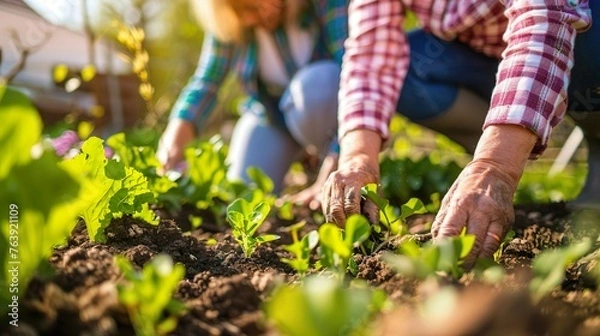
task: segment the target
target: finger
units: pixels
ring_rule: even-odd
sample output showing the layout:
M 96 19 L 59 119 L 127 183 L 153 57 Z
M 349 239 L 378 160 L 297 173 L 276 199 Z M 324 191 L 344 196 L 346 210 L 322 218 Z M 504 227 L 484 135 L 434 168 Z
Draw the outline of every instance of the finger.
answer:
M 321 206 L 321 202 L 319 200 L 315 199 L 314 199 L 308 204 L 310 210 L 314 211 L 318 210 Z
M 439 235 L 439 231 L 441 227 L 441 224 L 445 222 L 445 219 L 447 215 L 450 204 L 454 202 L 455 194 L 459 183 L 460 183 L 459 179 L 455 181 L 442 200 L 440 207 L 440 209 L 435 217 L 433 224 L 432 222 L 432 227 L 431 231 L 434 238 Z
M 371 201 L 367 199 L 364 203 L 363 205 L 362 212 L 367 218 L 371 224 L 375 224 L 379 222 L 379 209 L 376 204 Z
M 489 238 L 487 235 L 490 225 L 490 213 L 486 211 L 474 211 L 471 215 L 467 224 L 467 233 L 475 235 L 475 241 L 471 250 L 464 263 L 465 267 L 471 267 L 474 263 L 481 252 L 483 248 L 485 240 Z M 484 202 L 478 202 L 478 209 L 486 209 Z
M 346 214 L 344 208 L 344 194 L 345 184 L 343 180 L 337 176 L 334 177 L 332 185 L 329 203 L 329 222 L 334 223 L 342 228 L 345 224 L 346 220 Z
M 361 198 L 359 189 L 353 186 L 348 186 L 350 187 L 346 187 L 344 198 L 344 210 L 346 217 L 348 217 L 353 214 L 360 214 L 361 209 L 360 208 L 360 202 Z
M 479 258 L 485 258 L 493 256 L 500 246 L 504 237 L 503 231 L 503 225 L 497 222 L 493 222 L 489 227 L 485 235 L 483 243 L 481 250 L 478 255 Z
M 439 240 L 448 237 L 458 236 L 467 223 L 468 217 L 468 213 L 465 206 L 453 200 L 449 202 L 444 212 L 445 212 L 443 217 L 436 216 L 433 225 L 436 229 L 435 231 L 434 240 Z

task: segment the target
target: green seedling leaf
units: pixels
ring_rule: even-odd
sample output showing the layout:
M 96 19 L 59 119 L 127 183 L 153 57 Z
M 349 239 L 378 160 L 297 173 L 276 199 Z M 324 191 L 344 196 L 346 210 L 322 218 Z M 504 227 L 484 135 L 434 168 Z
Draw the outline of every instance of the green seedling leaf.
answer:
M 303 336 L 307 335 L 316 336 L 355 335 L 366 331 L 372 318 L 385 306 L 386 296 L 380 291 L 376 291 L 366 286 L 354 286 L 350 288 L 344 286 L 333 278 L 317 277 L 309 277 L 299 285 L 288 285 L 278 288 L 270 299 L 265 302 L 264 309 L 268 321 L 273 324 L 282 335 L 293 336 Z
M 267 217 L 271 208 L 269 204 L 262 202 L 253 204 L 242 198 L 238 198 L 227 207 L 227 217 L 229 222 L 232 227 L 232 234 L 241 247 L 246 257 L 250 257 L 257 246 L 263 243 L 271 241 L 279 238 L 279 236 L 273 235 L 266 235 L 254 237 L 254 234 Z
M 264 192 L 265 194 L 269 194 L 273 191 L 274 185 L 273 181 L 261 170 L 255 167 L 249 167 L 247 170 L 247 174 L 250 179 L 256 184 L 258 188 Z
M 173 265 L 171 257 L 167 255 L 159 254 L 146 264 L 141 272 L 134 269 L 129 260 L 122 256 L 117 256 L 116 261 L 127 282 L 117 285 L 119 300 L 126 308 L 137 335 L 165 335 L 173 331 L 177 325 L 177 320 L 185 311 L 185 304 L 172 298 L 185 273 L 185 268 L 180 264 Z
M 12 167 L 21 164 L 25 164 L 31 160 L 31 149 L 40 139 L 42 128 L 42 123 L 37 111 L 31 102 L 24 94 L 9 87 L 5 87 L 3 96 L 0 101 L 0 116 L 2 121 L 0 129 L 0 148 L 5 149 L 2 153 L 2 158 L 0 161 L 0 179 L 5 178 L 8 174 Z
M 141 173 L 114 160 L 108 160 L 105 156 L 101 138 L 92 137 L 83 143 L 81 153 L 72 159 L 62 162 L 61 166 L 79 179 L 82 186 L 80 197 L 85 207 L 81 215 L 85 221 L 91 241 L 105 241 L 104 230 L 112 219 L 124 215 L 131 215 L 143 218 L 155 218 L 150 224 L 157 224 L 157 220 L 146 205 L 154 199 L 153 194 L 148 188 L 147 180 Z
M 281 258 L 282 262 L 286 263 L 296 270 L 298 273 L 303 274 L 310 268 L 310 253 L 317 245 L 319 241 L 319 235 L 317 231 L 313 230 L 309 232 L 300 240 L 298 240 L 297 230 L 298 230 L 306 223 L 301 222 L 296 224 L 291 228 L 293 244 L 283 246 L 285 250 L 293 254 L 295 258 L 293 259 Z
M 591 250 L 592 244 L 591 240 L 587 238 L 578 243 L 563 247 L 544 251 L 535 257 L 532 263 L 533 277 L 530 283 L 530 290 L 535 301 L 538 301 L 564 281 L 565 272 L 568 266 L 585 255 Z
M 0 213 L 0 266 L 3 270 L 0 274 L 0 303 L 0 313 L 4 316 L 8 313 L 9 305 L 14 305 L 13 294 L 22 298 L 31 279 L 43 267 L 56 245 L 63 244 L 75 225 L 78 213 L 83 209 L 78 197 L 80 186 L 76 179 L 58 165 L 58 160 L 52 152 L 43 149 L 35 158 L 31 156 L 33 146 L 41 140 L 41 120 L 37 111 L 24 95 L 0 85 L 0 116 L 3 120 L 0 124 L 0 152 L 3 156 L 0 162 L 0 203 L 4 208 Z M 18 264 L 18 273 L 10 272 Z
M 417 198 L 411 198 L 409 201 L 401 206 L 401 219 L 404 220 L 408 217 L 415 214 L 423 214 L 427 213 L 427 210 L 425 206 L 421 200 Z

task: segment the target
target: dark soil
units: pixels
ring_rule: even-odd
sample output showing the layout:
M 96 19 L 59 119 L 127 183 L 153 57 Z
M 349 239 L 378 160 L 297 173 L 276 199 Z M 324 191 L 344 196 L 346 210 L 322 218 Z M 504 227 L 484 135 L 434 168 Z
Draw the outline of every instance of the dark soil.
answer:
M 107 242 L 103 244 L 89 242 L 83 222 L 77 225 L 65 246 L 56 249 L 49 261 L 54 271 L 51 277 L 33 279 L 22 302 L 20 328 L 10 330 L 15 335 L 134 335 L 126 310 L 118 303 L 116 285 L 123 279 L 114 261 L 114 255 L 123 254 L 139 268 L 159 253 L 165 253 L 186 267 L 185 279 L 180 282 L 176 297 L 184 302 L 188 310 L 180 319 L 174 335 L 263 335 L 272 331 L 264 324 L 261 304 L 274 286 L 295 280 L 295 273 L 279 259 L 288 255 L 280 246 L 292 241 L 282 225 L 290 223 L 269 222 L 263 230 L 281 235 L 282 239 L 271 244 L 260 246 L 251 258 L 245 258 L 228 231 L 213 223 L 204 223 L 200 229 L 184 233 L 176 220 L 164 220 L 156 227 L 128 218 L 123 218 L 112 223 L 107 232 Z M 600 290 L 586 277 L 594 258 L 580 262 L 569 269 L 563 286 L 546 297 L 539 304 L 533 304 L 526 292 L 532 258 L 545 249 L 561 245 L 584 235 L 597 236 L 597 231 L 591 226 L 579 227 L 564 203 L 536 206 L 520 206 L 516 208 L 515 237 L 505 247 L 501 262 L 507 270 L 507 278 L 500 284 L 490 285 L 474 280 L 470 272 L 458 281 L 448 281 L 458 294 L 457 306 L 433 317 L 412 309 L 437 290 L 437 283 L 422 283 L 396 275 L 379 259 L 380 255 L 357 255 L 358 277 L 387 292 L 397 308 L 380 316 L 373 329 L 373 334 L 388 335 L 600 335 Z M 420 231 L 431 217 L 420 217 L 412 221 L 413 230 Z M 300 213 L 298 219 L 308 219 L 307 230 L 316 227 L 309 213 Z

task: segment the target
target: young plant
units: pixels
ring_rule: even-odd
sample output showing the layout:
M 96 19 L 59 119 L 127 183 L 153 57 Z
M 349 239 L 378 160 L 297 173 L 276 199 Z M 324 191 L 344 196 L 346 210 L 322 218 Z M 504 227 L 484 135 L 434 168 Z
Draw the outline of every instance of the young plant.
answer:
M 308 270 L 310 266 L 310 253 L 315 248 L 319 241 L 319 235 L 317 231 L 313 230 L 308 233 L 299 240 L 298 232 L 305 224 L 304 220 L 289 227 L 290 232 L 293 240 L 292 244 L 284 246 L 285 250 L 293 254 L 295 258 L 292 259 L 282 258 L 281 261 L 288 264 L 300 274 L 305 274 Z
M 135 140 L 135 133 L 130 133 L 126 134 L 122 132 L 111 136 L 106 140 L 106 144 L 115 152 L 115 157 L 127 167 L 131 167 L 144 175 L 148 181 L 148 187 L 153 193 L 158 203 L 167 205 L 175 208 L 180 207 L 180 196 L 175 199 L 170 198 L 172 189 L 177 188 L 177 183 L 169 179 L 166 175 L 157 173 L 162 168 L 156 156 L 156 151 L 154 147 L 146 143 L 142 144 Z M 149 133 L 144 136 L 148 137 Z
M 372 223 L 372 228 L 374 232 L 383 236 L 380 243 L 373 249 L 373 253 L 378 251 L 396 237 L 405 235 L 407 233 L 406 220 L 409 216 L 416 214 L 423 214 L 428 212 L 422 201 L 416 198 L 412 198 L 407 202 L 401 206 L 399 213 L 394 207 L 390 205 L 389 201 L 379 195 L 377 185 L 373 183 L 371 183 L 361 189 L 361 193 L 362 197 L 374 203 L 380 209 L 380 223 Z
M 346 222 L 345 229 L 341 229 L 335 225 L 330 223 L 326 223 L 321 226 L 319 230 L 320 247 L 319 250 L 320 262 L 322 266 L 336 270 L 342 279 L 345 273 L 352 255 L 353 249 L 358 246 L 368 238 L 371 232 L 370 226 L 366 218 L 361 215 L 351 215 Z
M 106 158 L 103 146 L 103 140 L 96 137 L 91 137 L 83 143 L 81 153 L 72 159 L 61 162 L 61 167 L 69 171 L 78 178 L 82 186 L 80 197 L 86 206 L 81 215 L 85 221 L 89 236 L 92 241 L 105 241 L 104 231 L 110 222 L 112 218 L 118 218 L 124 215 L 132 215 L 153 224 L 159 223 L 154 214 L 148 207 L 148 203 L 154 201 L 154 196 L 148 187 L 147 179 L 138 171 L 115 160 Z
M 376 313 L 384 309 L 388 303 L 385 293 L 381 290 L 376 290 L 364 285 L 356 283 L 350 288 L 332 278 L 320 276 L 313 276 L 307 278 L 299 284 L 282 286 L 275 291 L 271 298 L 266 301 L 263 308 L 268 321 L 272 323 L 282 335 L 293 336 L 329 336 L 367 334 L 369 325 Z
M 51 150 L 44 149 L 40 146 L 42 122 L 38 112 L 28 98 L 20 92 L 0 85 L 0 152 L 2 156 L 0 163 L 0 203 L 4 208 L 0 213 L 0 276 L 0 303 L 0 314 L 11 317 L 11 322 L 18 323 L 10 311 L 19 310 L 19 298 L 23 298 L 29 282 L 39 268 L 51 254 L 55 245 L 64 243 L 75 225 L 77 217 L 83 206 L 78 198 L 80 186 L 76 179 L 58 165 L 58 159 Z
M 564 280 L 566 270 L 568 266 L 590 252 L 592 245 L 591 240 L 587 238 L 578 243 L 559 248 L 551 249 L 544 251 L 535 257 L 532 263 L 533 276 L 529 288 L 532 294 L 533 299 L 536 303 L 548 293 L 561 284 Z
M 172 297 L 185 273 L 185 267 L 179 263 L 174 265 L 171 257 L 167 255 L 157 255 L 150 262 L 146 264 L 141 272 L 135 270 L 129 260 L 122 256 L 117 256 L 116 261 L 127 282 L 118 286 L 118 294 L 119 300 L 126 308 L 137 336 L 167 335 L 176 328 L 179 316 L 187 309 L 183 303 Z
M 258 236 L 254 236 L 257 230 L 267 217 L 270 211 L 270 206 L 265 202 L 253 203 L 242 198 L 238 198 L 227 207 L 227 218 L 232 228 L 232 233 L 235 239 L 240 245 L 246 257 L 250 257 L 257 247 L 261 244 L 281 238 L 279 236 L 271 234 Z
M 421 247 L 413 240 L 408 240 L 402 243 L 399 247 L 399 255 L 388 253 L 384 255 L 384 260 L 397 272 L 403 275 L 412 277 L 423 280 L 429 277 L 434 276 L 441 272 L 450 275 L 456 279 L 460 278 L 464 272 L 462 268 L 463 259 L 471 252 L 476 236 L 464 233 L 459 236 L 445 239 L 435 244 L 431 242 Z

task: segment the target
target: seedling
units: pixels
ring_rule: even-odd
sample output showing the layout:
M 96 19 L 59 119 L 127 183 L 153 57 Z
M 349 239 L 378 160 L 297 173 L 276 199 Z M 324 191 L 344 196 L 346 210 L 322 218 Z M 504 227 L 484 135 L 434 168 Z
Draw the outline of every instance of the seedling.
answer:
M 368 238 L 371 232 L 369 223 L 365 217 L 361 215 L 352 215 L 347 220 L 344 230 L 331 223 L 326 223 L 321 226 L 319 230 L 320 248 L 319 247 L 320 262 L 323 266 L 337 270 L 342 279 L 345 273 L 352 255 L 353 248 L 358 246 Z
M 319 241 L 319 235 L 317 231 L 313 230 L 308 233 L 299 240 L 298 231 L 305 225 L 304 221 L 288 227 L 293 240 L 292 244 L 284 246 L 285 250 L 293 254 L 295 258 L 292 259 L 282 258 L 281 261 L 289 265 L 299 273 L 303 274 L 307 272 L 310 266 L 310 252 L 315 248 Z
M 227 218 L 232 228 L 232 233 L 235 239 L 240 245 L 246 257 L 250 257 L 257 247 L 261 244 L 281 238 L 279 236 L 271 234 L 258 236 L 254 236 L 257 230 L 267 217 L 270 211 L 270 206 L 266 203 L 262 202 L 256 203 L 248 202 L 246 199 L 238 198 L 227 207 Z
M 418 198 L 412 198 L 407 202 L 401 206 L 399 215 L 395 208 L 390 205 L 388 200 L 380 196 L 377 189 L 377 185 L 372 183 L 366 186 L 361 189 L 361 195 L 366 199 L 374 203 L 380 210 L 380 223 L 372 223 L 372 228 L 375 233 L 383 233 L 383 238 L 379 245 L 374 248 L 372 252 L 377 252 L 384 246 L 388 244 L 393 238 L 407 234 L 406 219 L 410 216 L 416 214 L 423 214 L 428 212 L 423 203 Z
M 81 215 L 85 221 L 90 240 L 104 242 L 105 240 L 104 231 L 110 222 L 112 218 L 118 218 L 124 215 L 131 215 L 145 220 L 152 224 L 158 223 L 153 213 L 148 209 L 148 203 L 154 201 L 154 195 L 148 187 L 147 179 L 139 172 L 133 168 L 127 167 L 121 162 L 106 158 L 102 144 L 103 140 L 96 137 L 91 137 L 82 144 L 82 152 L 72 159 L 62 162 L 61 166 L 71 172 L 73 176 L 77 176 L 82 186 L 80 196 L 86 207 Z
M 335 279 L 322 276 L 313 276 L 306 279 L 301 284 L 287 285 L 278 288 L 264 306 L 264 310 L 268 320 L 274 324 L 281 334 L 289 336 L 329 336 L 348 335 L 367 334 L 369 324 L 376 313 L 380 312 L 388 304 L 386 294 L 381 290 L 376 290 L 357 283 L 349 288 Z
M 37 110 L 25 95 L 15 90 L 0 85 L 0 152 L 2 156 L 0 163 L 0 203 L 4 208 L 0 213 L 0 266 L 3 270 L 0 274 L 0 303 L 0 314 L 5 317 L 9 310 L 15 311 L 20 304 L 15 298 L 25 296 L 25 291 L 30 281 L 51 254 L 55 245 L 63 244 L 75 225 L 78 215 L 83 207 L 79 200 L 80 186 L 76 179 L 58 166 L 58 158 L 49 150 L 44 150 L 34 157 L 31 151 L 41 139 L 42 121 Z
M 532 294 L 533 300 L 537 302 L 547 294 L 563 282 L 565 275 L 565 271 L 569 265 L 576 261 L 589 252 L 592 246 L 591 240 L 586 238 L 581 242 L 564 247 L 546 250 L 535 257 L 532 263 L 533 276 L 529 287 Z
M 384 260 L 397 272 L 406 276 L 414 277 L 421 280 L 440 274 L 449 274 L 456 279 L 460 278 L 464 272 L 461 266 L 465 257 L 469 254 L 475 241 L 475 235 L 462 233 L 460 236 L 445 239 L 435 244 L 429 243 L 422 248 L 413 240 L 408 240 L 402 243 L 399 247 L 399 255 L 388 253 L 384 255 Z
M 122 256 L 117 256 L 116 261 L 127 282 L 118 286 L 118 294 L 119 300 L 126 308 L 137 336 L 165 335 L 171 332 L 176 328 L 179 316 L 184 313 L 186 308 L 183 303 L 173 298 L 173 295 L 185 273 L 184 265 L 178 264 L 173 265 L 172 259 L 167 255 L 158 255 L 146 264 L 141 272 L 135 270 L 129 260 Z

